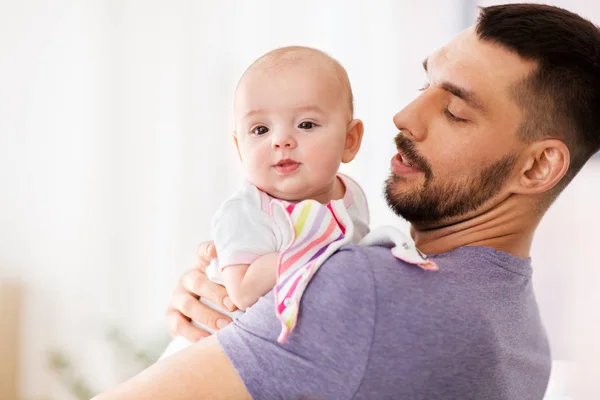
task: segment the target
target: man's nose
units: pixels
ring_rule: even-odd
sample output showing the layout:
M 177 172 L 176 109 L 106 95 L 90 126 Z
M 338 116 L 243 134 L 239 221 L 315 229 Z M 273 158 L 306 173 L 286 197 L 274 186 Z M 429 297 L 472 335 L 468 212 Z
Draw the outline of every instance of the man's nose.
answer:
M 272 135 L 272 145 L 273 149 L 291 149 L 295 148 L 297 144 L 293 134 L 289 132 L 281 131 Z
M 393 122 L 397 129 L 402 131 L 404 135 L 415 141 L 422 141 L 427 137 L 429 122 L 434 116 L 433 112 L 434 106 L 434 99 L 425 92 L 419 96 L 401 110 L 394 115 Z

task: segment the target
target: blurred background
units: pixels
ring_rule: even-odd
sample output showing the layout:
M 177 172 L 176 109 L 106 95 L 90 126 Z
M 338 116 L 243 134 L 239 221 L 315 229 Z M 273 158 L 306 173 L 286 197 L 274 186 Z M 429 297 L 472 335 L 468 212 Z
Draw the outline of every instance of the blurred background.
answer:
M 209 238 L 209 220 L 221 202 L 239 185 L 242 176 L 232 142 L 232 94 L 239 76 L 255 58 L 276 47 L 293 44 L 317 47 L 331 54 L 347 68 L 354 89 L 356 114 L 366 125 L 364 144 L 356 160 L 343 169 L 362 184 L 369 198 L 373 225 L 391 224 L 408 227 L 388 210 L 380 194 L 393 152 L 392 139 L 396 133 L 391 116 L 416 96 L 425 79 L 421 60 L 475 20 L 478 6 L 504 2 L 461 0 L 302 1 L 82 0 L 0 0 L 0 400 L 27 399 L 79 399 L 120 382 L 153 360 L 168 340 L 162 317 L 178 276 L 192 265 L 197 244 Z M 554 205 L 539 228 L 533 247 L 534 281 L 541 310 L 554 355 L 573 377 L 559 383 L 563 392 L 576 399 L 600 399 L 596 385 L 600 377 L 599 310 L 600 262 L 595 250 L 600 236 L 600 213 L 596 210 L 600 191 L 600 158 L 592 159 Z M 600 4 L 582 0 L 549 1 L 600 23 Z

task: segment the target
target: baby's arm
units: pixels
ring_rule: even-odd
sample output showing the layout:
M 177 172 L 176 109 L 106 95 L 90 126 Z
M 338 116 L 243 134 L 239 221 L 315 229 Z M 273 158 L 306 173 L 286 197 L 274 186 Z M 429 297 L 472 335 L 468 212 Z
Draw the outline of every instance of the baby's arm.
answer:
M 244 311 L 258 300 L 262 296 L 270 291 L 276 283 L 276 272 L 279 255 L 279 253 L 270 253 L 262 256 L 249 265 L 245 264 L 232 265 L 228 266 L 222 270 L 223 280 L 229 296 L 235 305 L 240 309 Z

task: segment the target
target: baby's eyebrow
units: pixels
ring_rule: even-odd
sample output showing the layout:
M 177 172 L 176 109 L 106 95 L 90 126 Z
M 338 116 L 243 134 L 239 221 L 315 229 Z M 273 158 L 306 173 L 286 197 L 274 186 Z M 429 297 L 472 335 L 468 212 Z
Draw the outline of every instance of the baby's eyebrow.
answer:
M 265 111 L 262 109 L 253 109 L 251 110 L 250 110 L 244 114 L 243 118 L 247 118 L 255 115 L 263 113 Z
M 321 107 L 314 105 L 299 105 L 301 106 L 290 108 L 295 112 L 312 112 L 318 114 L 321 116 L 327 115 Z M 255 116 L 263 114 L 268 111 L 262 108 L 252 109 L 248 111 L 242 116 L 242 120 L 245 120 Z
M 320 107 L 312 105 L 308 105 L 310 106 L 301 106 L 296 108 L 297 111 L 306 112 L 315 112 L 320 114 L 324 114 L 323 110 Z

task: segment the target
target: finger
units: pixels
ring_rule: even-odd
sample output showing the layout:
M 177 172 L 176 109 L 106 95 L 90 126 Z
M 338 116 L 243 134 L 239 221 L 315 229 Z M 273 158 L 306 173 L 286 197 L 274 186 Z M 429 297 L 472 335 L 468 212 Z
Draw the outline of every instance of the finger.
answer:
M 179 293 L 174 296 L 172 301 L 173 307 L 181 313 L 185 317 L 214 330 L 218 330 L 224 327 L 231 322 L 231 318 L 201 303 L 191 295 L 182 293 Z
M 210 242 L 206 242 L 199 244 L 196 251 L 197 259 L 197 264 L 201 269 L 205 269 L 211 261 L 217 257 L 216 249 L 213 242 L 209 241 Z
M 182 336 L 192 342 L 196 342 L 206 337 L 210 336 L 210 333 L 200 328 L 195 326 L 186 318 L 177 311 L 173 309 L 167 314 L 167 327 L 171 336 L 175 337 L 178 336 Z
M 196 269 L 191 269 L 182 276 L 181 284 L 184 289 L 200 297 L 202 297 L 230 311 L 234 311 L 237 309 L 229 297 L 226 290 L 223 286 L 210 281 L 207 276 L 203 272 Z

